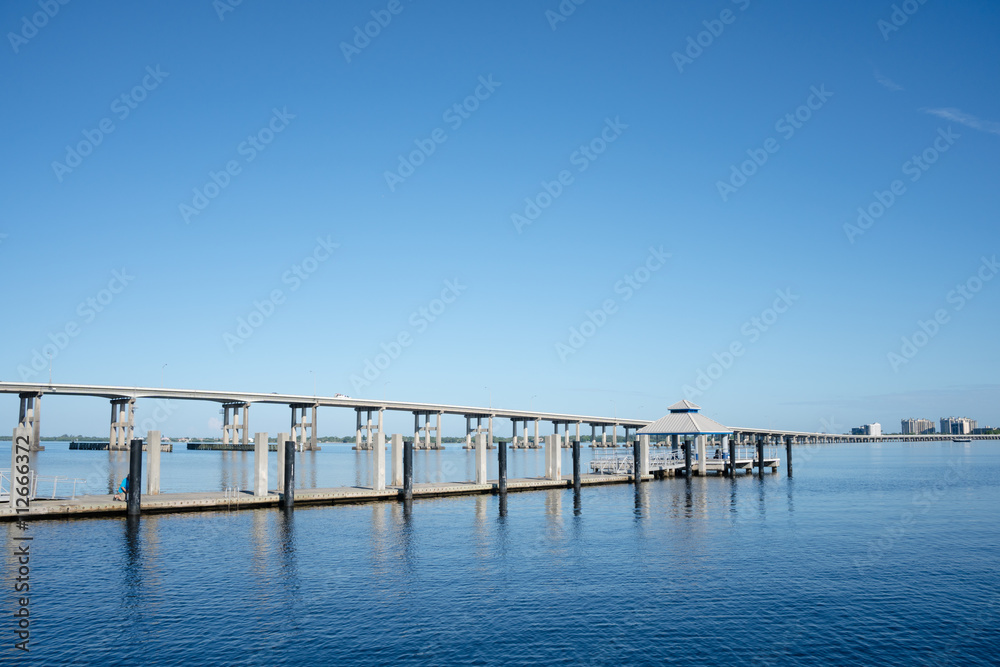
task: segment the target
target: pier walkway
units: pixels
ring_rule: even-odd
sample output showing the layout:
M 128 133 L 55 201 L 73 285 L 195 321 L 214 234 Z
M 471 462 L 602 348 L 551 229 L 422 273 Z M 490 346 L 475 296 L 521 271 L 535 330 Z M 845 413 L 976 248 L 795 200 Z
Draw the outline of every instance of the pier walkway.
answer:
M 141 501 L 142 514 L 196 511 L 220 511 L 278 507 L 282 495 L 273 491 L 263 496 L 254 496 L 252 489 L 234 493 L 222 491 L 144 495 Z M 16 513 L 7 506 L 0 509 L 0 521 L 11 521 L 17 519 L 56 519 L 60 518 L 126 515 L 127 502 L 113 500 L 112 495 L 86 495 L 71 499 L 31 500 L 29 512 Z M 348 504 L 398 500 L 402 493 L 402 486 L 390 486 L 383 490 L 355 486 L 295 490 L 295 506 Z M 413 499 L 498 493 L 498 481 L 492 480 L 484 484 L 468 482 L 426 483 L 413 485 Z M 573 488 L 573 479 L 571 475 L 558 480 L 542 478 L 510 478 L 507 482 L 507 492 Z M 583 474 L 580 486 L 627 483 L 633 481 L 630 475 Z M 652 480 L 654 475 L 646 475 L 643 480 Z

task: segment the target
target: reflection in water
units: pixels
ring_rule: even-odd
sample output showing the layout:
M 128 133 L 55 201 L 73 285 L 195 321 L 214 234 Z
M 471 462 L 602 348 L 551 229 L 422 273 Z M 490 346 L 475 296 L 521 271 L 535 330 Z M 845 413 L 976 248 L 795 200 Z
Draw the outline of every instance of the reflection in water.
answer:
M 648 509 L 649 495 L 648 484 L 641 483 L 634 485 L 634 518 L 638 521 L 648 516 Z
M 290 590 L 295 590 L 297 597 L 298 581 L 294 524 L 295 518 L 294 508 L 287 508 L 276 513 L 277 533 L 279 552 L 279 571 Z
M 578 517 L 582 515 L 582 494 L 580 490 L 574 490 L 574 516 Z
M 500 523 L 505 525 L 506 522 L 503 520 L 507 515 L 507 499 L 508 497 L 506 493 L 499 495 L 499 516 L 501 520 Z
M 140 516 L 127 516 L 122 523 L 124 531 L 122 545 L 122 564 L 121 571 L 123 583 L 122 605 L 121 618 L 134 618 L 140 621 L 143 610 L 141 602 L 143 595 L 143 558 L 140 529 Z

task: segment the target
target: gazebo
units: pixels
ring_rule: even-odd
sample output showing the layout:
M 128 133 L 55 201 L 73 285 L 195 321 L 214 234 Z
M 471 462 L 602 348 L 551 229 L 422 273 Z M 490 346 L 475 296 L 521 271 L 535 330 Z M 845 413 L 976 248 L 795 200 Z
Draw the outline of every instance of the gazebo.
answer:
M 728 450 L 728 440 L 733 431 L 712 419 L 700 414 L 701 407 L 688 400 L 683 400 L 669 407 L 669 414 L 638 430 L 637 435 L 660 436 L 670 436 L 672 448 L 676 449 L 681 439 L 688 443 L 685 449 L 685 467 L 687 474 L 691 474 L 691 441 L 693 440 L 697 449 L 697 474 L 704 475 L 707 468 L 706 443 L 709 436 L 722 436 L 723 451 Z

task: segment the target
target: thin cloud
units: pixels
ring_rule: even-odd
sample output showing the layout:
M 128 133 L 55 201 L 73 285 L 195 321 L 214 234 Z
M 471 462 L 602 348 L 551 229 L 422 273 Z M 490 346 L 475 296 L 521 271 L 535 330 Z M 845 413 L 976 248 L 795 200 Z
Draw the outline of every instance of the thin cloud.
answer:
M 988 121 L 982 120 L 970 114 L 965 113 L 958 109 L 954 108 L 931 109 L 925 108 L 921 110 L 926 113 L 940 117 L 950 121 L 958 123 L 977 130 L 998 135 L 1000 137 L 1000 123 L 992 121 Z
M 876 81 L 884 87 L 891 91 L 896 92 L 904 90 L 904 88 L 887 77 L 883 76 L 878 70 L 874 70 L 874 76 Z

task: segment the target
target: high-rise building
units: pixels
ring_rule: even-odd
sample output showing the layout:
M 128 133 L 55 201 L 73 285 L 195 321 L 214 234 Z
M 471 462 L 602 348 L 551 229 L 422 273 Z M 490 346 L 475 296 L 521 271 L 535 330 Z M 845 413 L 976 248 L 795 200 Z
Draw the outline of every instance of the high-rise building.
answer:
M 931 434 L 935 432 L 935 427 L 932 421 L 925 419 L 912 419 L 907 419 L 901 420 L 901 433 L 913 435 L 924 434 Z
M 971 434 L 977 427 L 977 421 L 966 417 L 959 418 L 957 417 L 949 417 L 947 418 L 941 418 L 940 422 L 942 434 L 962 435 Z

